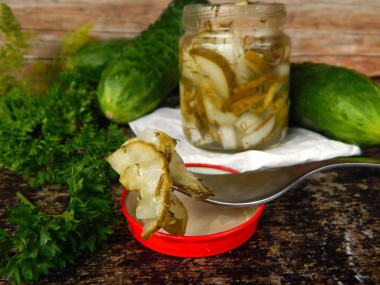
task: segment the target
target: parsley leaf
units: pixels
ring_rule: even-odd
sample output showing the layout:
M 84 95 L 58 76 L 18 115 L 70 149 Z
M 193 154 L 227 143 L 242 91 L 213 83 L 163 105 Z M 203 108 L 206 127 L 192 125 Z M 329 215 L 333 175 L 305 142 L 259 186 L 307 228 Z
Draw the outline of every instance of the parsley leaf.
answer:
M 29 34 L 23 33 L 8 6 L 0 3 L 0 37 L 5 43 L 0 49 L 0 167 L 6 168 L 24 176 L 36 191 L 44 184 L 56 184 L 68 189 L 69 202 L 65 211 L 58 215 L 50 215 L 43 213 L 39 207 L 34 205 L 21 193 L 16 194 L 21 200 L 18 205 L 9 209 L 10 214 L 8 220 L 11 230 L 0 229 L 0 274 L 18 284 L 33 280 L 38 280 L 40 276 L 48 274 L 51 269 L 62 267 L 74 262 L 79 255 L 90 252 L 105 243 L 111 231 L 110 226 L 117 223 L 114 213 L 114 205 L 111 198 L 111 183 L 117 176 L 105 160 L 106 156 L 119 147 L 125 140 L 124 129 L 104 121 L 97 110 L 94 90 L 78 72 L 65 70 L 65 58 L 87 41 L 90 25 L 86 25 L 64 37 L 52 65 L 41 64 L 39 72 L 31 72 L 31 79 L 20 70 L 24 65 L 23 57 L 27 51 Z M 15 75 L 21 73 L 21 79 Z
M 48 274 L 49 270 L 74 262 L 76 257 L 85 252 L 91 252 L 97 247 L 103 245 L 111 231 L 109 227 L 117 222 L 114 216 L 114 207 L 111 197 L 111 180 L 117 176 L 108 165 L 104 158 L 124 142 L 123 129 L 113 124 L 102 126 L 93 105 L 93 94 L 79 74 L 67 71 L 62 73 L 59 80 L 50 90 L 48 95 L 37 97 L 28 96 L 20 89 L 15 89 L 0 98 L 0 166 L 10 169 L 26 177 L 34 188 L 49 182 L 67 186 L 70 200 L 66 211 L 59 215 L 47 215 L 41 212 L 40 208 L 34 206 L 19 194 L 22 199 L 18 206 L 10 209 L 9 223 L 15 225 L 16 229 L 12 234 L 0 229 L 0 273 L 17 284 L 32 280 L 37 280 L 41 274 Z

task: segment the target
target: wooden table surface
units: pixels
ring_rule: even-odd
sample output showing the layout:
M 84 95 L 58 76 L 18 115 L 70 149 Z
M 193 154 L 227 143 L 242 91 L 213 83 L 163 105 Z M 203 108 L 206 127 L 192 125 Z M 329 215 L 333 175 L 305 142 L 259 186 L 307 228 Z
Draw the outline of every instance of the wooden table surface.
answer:
M 32 284 L 46 285 L 75 284 L 380 284 L 380 252 L 379 247 L 380 215 L 379 210 L 380 168 L 341 168 L 315 174 L 289 192 L 275 200 L 266 204 L 255 233 L 245 244 L 233 250 L 216 256 L 204 258 L 184 258 L 167 256 L 153 251 L 143 246 L 133 238 L 119 206 L 121 187 L 115 185 L 114 198 L 119 224 L 114 227 L 105 247 L 96 250 L 93 254 L 78 258 L 76 263 L 59 270 L 52 270 L 49 275 Z M 14 196 L 14 188 L 24 193 L 31 191 L 23 179 L 4 169 L 0 169 L 0 227 L 4 226 L 8 208 L 18 202 Z M 364 150 L 364 155 L 380 158 L 380 147 Z M 12 284 L 4 280 L 0 277 L 0 284 Z
M 106 246 L 96 250 L 93 254 L 80 257 L 75 264 L 54 271 L 34 284 L 254 284 L 380 284 L 380 251 L 379 247 L 380 215 L 379 208 L 380 172 L 379 168 L 344 168 L 322 172 L 311 176 L 291 191 L 266 205 L 255 233 L 246 243 L 232 251 L 212 257 L 202 258 L 181 258 L 162 255 L 144 247 L 132 237 L 119 206 L 121 187 L 115 184 L 114 197 L 119 224 L 115 226 Z M 310 60 L 348 66 L 377 79 L 380 75 L 380 0 L 359 1 L 353 0 L 317 1 L 287 0 L 289 14 L 287 29 L 293 40 L 293 61 Z M 150 1 L 114 0 L 93 1 L 89 0 L 70 1 L 4 0 L 13 10 L 24 29 L 31 29 L 42 35 L 27 58 L 31 62 L 40 59 L 50 60 L 62 35 L 69 30 L 89 22 L 93 23 L 93 35 L 102 38 L 135 36 L 159 15 L 169 1 L 165 0 Z M 0 226 L 4 227 L 10 206 L 19 202 L 14 195 L 15 189 L 25 192 L 32 191 L 23 179 L 7 170 L 0 168 Z M 380 157 L 380 147 L 363 149 L 363 156 Z M 176 105 L 176 95 L 163 105 Z M 0 284 L 10 284 L 1 277 Z

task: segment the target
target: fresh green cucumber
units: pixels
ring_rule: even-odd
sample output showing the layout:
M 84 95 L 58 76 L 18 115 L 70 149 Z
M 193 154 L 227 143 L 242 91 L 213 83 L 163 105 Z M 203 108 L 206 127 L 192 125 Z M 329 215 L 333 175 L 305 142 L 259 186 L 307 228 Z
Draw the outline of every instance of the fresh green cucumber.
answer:
M 76 69 L 89 81 L 97 84 L 101 78 L 101 74 L 111 61 L 115 59 L 121 52 L 125 48 L 129 45 L 131 39 L 123 38 L 116 39 L 99 39 L 88 42 L 75 53 L 68 57 L 67 61 L 67 65 L 69 69 Z
M 307 128 L 315 131 L 334 139 L 364 147 L 380 145 L 380 90 L 379 86 L 366 76 L 348 68 L 316 63 L 306 62 L 304 63 L 292 64 L 291 68 L 290 91 L 290 124 Z
M 174 89 L 178 84 L 179 77 L 178 64 L 178 42 L 183 33 L 183 28 L 181 23 L 182 11 L 185 5 L 191 4 L 208 3 L 206 0 L 173 0 L 154 24 L 150 25 L 148 29 L 132 40 L 128 48 L 123 50 L 118 58 L 111 62 L 107 68 L 103 73 L 97 91 L 97 100 L 100 108 L 107 118 L 117 123 L 124 124 L 136 119 L 154 110 Z

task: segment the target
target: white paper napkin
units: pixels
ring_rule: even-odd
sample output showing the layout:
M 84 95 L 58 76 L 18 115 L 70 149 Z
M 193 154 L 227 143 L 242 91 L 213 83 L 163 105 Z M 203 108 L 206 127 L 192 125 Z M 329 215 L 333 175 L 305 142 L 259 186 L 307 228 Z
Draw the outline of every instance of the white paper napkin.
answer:
M 301 128 L 290 128 L 287 135 L 282 143 L 278 147 L 263 151 L 252 150 L 231 154 L 207 151 L 193 146 L 187 141 L 184 135 L 181 124 L 180 109 L 168 108 L 167 107 L 158 109 L 152 113 L 129 123 L 132 130 L 135 134 L 148 128 L 155 129 L 162 131 L 174 138 L 179 140 L 175 149 L 183 159 L 185 163 L 204 163 L 225 166 L 240 171 L 245 171 L 292 165 L 306 162 L 323 160 L 341 156 L 347 156 L 358 155 L 362 152 L 358 146 L 352 145 L 329 139 L 317 133 Z

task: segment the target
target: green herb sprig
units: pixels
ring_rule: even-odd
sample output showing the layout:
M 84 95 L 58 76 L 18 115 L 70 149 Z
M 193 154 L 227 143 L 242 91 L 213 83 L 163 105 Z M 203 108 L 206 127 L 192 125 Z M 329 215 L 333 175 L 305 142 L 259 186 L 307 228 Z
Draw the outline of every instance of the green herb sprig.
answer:
M 69 201 L 65 212 L 55 215 L 45 214 L 38 205 L 34 205 L 21 193 L 14 191 L 21 201 L 18 205 L 9 209 L 10 215 L 7 221 L 13 230 L 0 229 L 0 274 L 16 284 L 38 279 L 53 269 L 62 267 L 74 262 L 79 255 L 91 252 L 96 248 L 103 245 L 111 231 L 110 227 L 117 223 L 114 212 L 114 205 L 111 198 L 111 183 L 116 174 L 105 161 L 105 157 L 120 146 L 125 141 L 124 130 L 116 125 L 103 122 L 97 110 L 94 90 L 78 72 L 65 70 L 64 58 L 87 41 L 88 25 L 64 36 L 61 48 L 50 66 L 42 64 L 43 68 L 36 73 L 17 75 L 24 65 L 23 58 L 28 48 L 27 35 L 22 32 L 9 7 L 0 3 L 0 37 L 5 38 L 6 43 L 0 50 L 0 75 L 0 103 L 0 167 L 6 168 L 25 177 L 36 191 L 45 184 L 56 184 L 67 190 Z M 40 88 L 41 81 L 35 79 L 42 78 L 49 78 L 44 88 Z M 24 82 L 36 82 L 35 87 Z M 7 69 L 7 73 L 2 72 Z
M 0 94 L 7 92 L 14 85 L 22 86 L 26 84 L 25 80 L 16 80 L 16 77 L 20 70 L 25 65 L 24 56 L 29 47 L 29 43 L 28 41 L 31 35 L 30 33 L 22 32 L 19 24 L 15 18 L 10 8 L 6 4 L 0 3 L 0 39 L 4 41 L 0 48 Z
M 114 206 L 111 199 L 111 178 L 116 176 L 103 158 L 120 146 L 125 139 L 122 129 L 113 124 L 106 127 L 100 127 L 95 109 L 92 105 L 93 95 L 79 74 L 67 71 L 62 73 L 59 80 L 50 90 L 48 96 L 34 97 L 27 96 L 21 89 L 15 89 L 8 94 L 0 97 L 0 165 L 26 177 L 32 186 L 36 187 L 48 183 L 56 183 L 68 188 L 69 204 L 64 213 L 57 215 L 45 215 L 40 208 L 31 204 L 26 198 L 19 194 L 22 199 L 19 205 L 10 209 L 9 223 L 17 226 L 13 234 L 1 229 L 0 234 L 0 273 L 7 278 L 11 278 L 15 284 L 38 279 L 41 274 L 47 274 L 51 268 L 58 268 L 74 261 L 76 257 L 85 252 L 91 252 L 98 246 L 103 245 L 111 231 L 109 227 L 117 222 L 114 216 Z
M 13 235 L 9 235 L 4 231 L 0 231 L 0 247 L 10 251 L 3 254 L 1 260 L 1 274 L 8 278 L 12 278 L 14 285 L 32 280 L 37 281 L 41 274 L 47 275 L 50 269 L 62 267 L 74 262 L 76 257 L 85 252 L 91 252 L 98 246 L 103 245 L 111 231 L 109 226 L 117 222 L 113 215 L 113 205 L 111 201 L 110 192 L 104 179 L 98 176 L 98 172 L 79 163 L 79 165 L 73 165 L 68 173 L 68 180 L 70 202 L 65 212 L 59 215 L 44 215 L 39 208 L 25 201 L 25 197 L 19 194 L 22 199 L 19 205 L 10 209 L 10 216 L 7 221 L 18 226 Z

